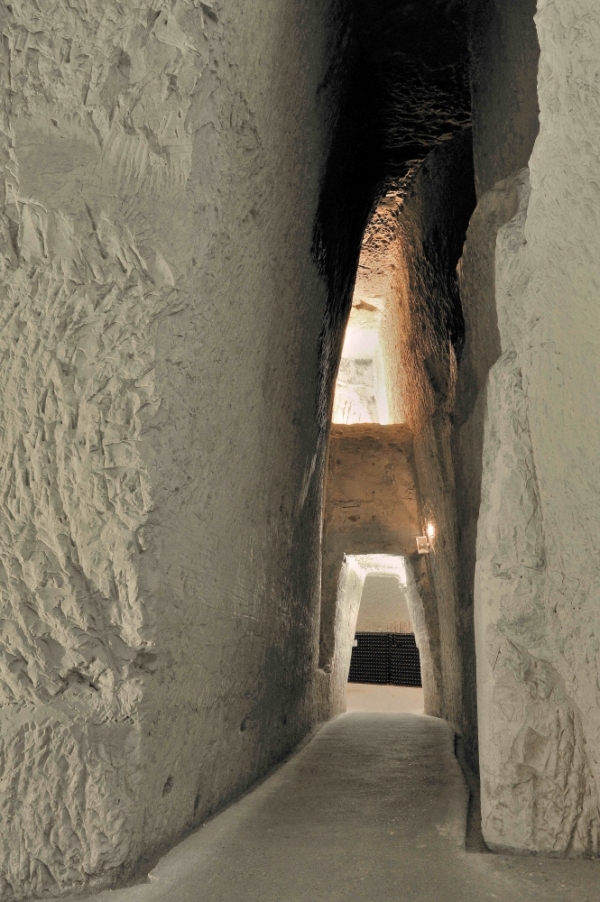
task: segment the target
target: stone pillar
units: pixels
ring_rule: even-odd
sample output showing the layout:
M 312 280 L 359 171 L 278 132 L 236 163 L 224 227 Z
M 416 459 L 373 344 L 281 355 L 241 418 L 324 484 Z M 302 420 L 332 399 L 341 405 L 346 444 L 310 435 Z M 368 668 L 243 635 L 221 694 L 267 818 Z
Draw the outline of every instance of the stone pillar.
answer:
M 600 843 L 600 696 L 597 676 L 600 664 L 600 573 L 596 543 L 600 501 L 597 454 L 600 414 L 597 386 L 600 375 L 596 336 L 600 333 L 598 228 L 600 152 L 600 103 L 598 98 L 600 22 L 594 0 L 539 0 L 536 21 L 540 47 L 538 82 L 540 127 L 528 168 L 505 179 L 502 190 L 514 197 L 508 220 L 499 230 L 495 248 L 495 297 L 501 353 L 489 372 L 485 398 L 482 495 L 478 528 L 475 591 L 483 826 L 484 839 L 494 849 L 515 849 L 563 855 L 598 855 Z

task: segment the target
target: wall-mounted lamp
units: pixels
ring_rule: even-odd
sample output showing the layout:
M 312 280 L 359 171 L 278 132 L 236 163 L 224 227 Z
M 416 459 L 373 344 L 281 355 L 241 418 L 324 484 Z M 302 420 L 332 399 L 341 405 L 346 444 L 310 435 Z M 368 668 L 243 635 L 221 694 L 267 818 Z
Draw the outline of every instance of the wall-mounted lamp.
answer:
M 417 543 L 417 550 L 419 554 L 427 554 L 431 552 L 432 548 L 432 542 L 435 536 L 436 532 L 434 524 L 432 522 L 428 522 L 426 526 L 426 534 L 422 536 L 418 536 L 416 539 Z
M 422 536 L 416 536 L 417 546 L 417 550 L 419 554 L 427 554 L 431 551 L 428 537 L 426 535 Z

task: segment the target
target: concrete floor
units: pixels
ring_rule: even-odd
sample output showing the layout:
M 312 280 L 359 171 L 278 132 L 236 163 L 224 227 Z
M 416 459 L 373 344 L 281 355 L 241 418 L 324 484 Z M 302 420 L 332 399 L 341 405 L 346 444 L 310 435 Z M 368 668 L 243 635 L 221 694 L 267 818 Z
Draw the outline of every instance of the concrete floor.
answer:
M 420 714 L 348 713 L 325 725 L 302 749 L 255 790 L 217 816 L 169 853 L 150 874 L 149 882 L 123 890 L 94 895 L 95 902 L 489 902 L 597 902 L 600 898 L 600 863 L 501 856 L 464 851 L 468 794 L 461 770 L 454 755 L 454 734 L 446 722 Z
M 409 713 L 422 714 L 424 709 L 424 700 L 422 688 L 403 686 L 366 684 L 360 683 L 347 683 L 346 695 L 347 711 L 351 713 L 365 712 L 378 713 Z

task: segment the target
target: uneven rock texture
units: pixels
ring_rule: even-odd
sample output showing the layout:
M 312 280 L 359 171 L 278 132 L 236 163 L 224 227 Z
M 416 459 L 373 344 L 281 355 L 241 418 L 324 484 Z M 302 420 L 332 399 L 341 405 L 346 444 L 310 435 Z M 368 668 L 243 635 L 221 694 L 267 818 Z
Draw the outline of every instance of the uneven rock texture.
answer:
M 339 4 L 339 16 L 348 26 L 340 29 L 343 45 L 340 108 L 322 188 L 315 233 L 315 251 L 328 286 L 327 320 L 322 342 L 320 363 L 322 374 L 321 414 L 326 421 L 330 413 L 332 388 L 336 377 L 344 328 L 352 301 L 356 272 L 365 229 L 378 202 L 390 191 L 394 197 L 400 185 L 412 176 L 431 150 L 468 126 L 470 119 L 470 101 L 467 4 L 460 0 L 426 0 L 417 4 L 409 0 L 352 0 Z M 401 397 L 392 398 L 392 408 L 401 409 Z M 401 421 L 394 410 L 390 422 Z M 389 281 L 389 275 L 383 275 L 383 282 Z
M 312 231 L 328 144 L 329 91 L 320 86 L 326 67 L 327 10 L 321 3 L 262 2 L 230 5 L 174 0 L 39 3 L 17 0 L 2 7 L 2 153 L 0 389 L 0 645 L 0 897 L 7 902 L 120 879 L 261 774 L 312 726 L 311 677 L 317 652 L 319 494 L 323 444 L 316 422 L 319 342 L 326 294 L 311 255 Z
M 378 202 L 366 230 L 360 257 L 350 324 L 361 310 L 380 309 L 381 350 L 386 369 L 386 384 L 390 421 L 406 421 L 414 450 L 414 492 L 419 501 L 411 541 L 423 534 L 428 520 L 437 531 L 432 554 L 413 563 L 421 601 L 419 641 L 423 665 L 426 713 L 450 719 L 464 734 L 472 762 L 476 757 L 475 660 L 471 606 L 463 605 L 457 586 L 458 566 L 457 546 L 460 524 L 455 505 L 452 419 L 457 377 L 457 360 L 463 344 L 463 320 L 458 291 L 456 268 L 474 202 L 471 134 L 467 129 L 431 152 L 413 176 L 399 181 Z M 372 455 L 381 455 L 379 466 L 388 466 L 386 454 L 379 447 L 368 447 L 362 439 L 337 473 L 340 427 L 332 430 L 324 514 L 321 643 L 320 666 L 327 669 L 334 660 L 337 585 L 344 553 L 415 553 L 414 543 L 407 551 L 380 527 L 388 517 L 390 525 L 403 522 L 394 513 L 392 517 L 379 511 L 365 527 L 365 514 L 349 507 L 356 504 L 345 485 L 337 486 L 341 474 L 356 486 L 356 498 L 368 490 Z M 377 487 L 377 499 L 387 499 L 384 483 Z
M 463 647 L 468 648 L 468 664 L 463 671 L 463 702 L 469 725 L 465 733 L 467 756 L 472 767 L 477 769 L 476 684 L 473 656 L 474 581 L 477 527 L 481 497 L 482 456 L 487 374 L 501 353 L 495 298 L 495 246 L 498 229 L 516 213 L 518 198 L 514 176 L 527 164 L 538 129 L 537 77 L 539 50 L 534 21 L 535 0 L 514 3 L 510 0 L 475 0 L 471 25 L 471 60 L 473 151 L 477 206 L 471 218 L 458 270 L 461 307 L 464 320 L 464 338 L 459 357 L 454 398 L 451 437 L 457 529 L 455 578 L 460 607 L 460 627 Z
M 329 647 L 333 650 L 329 661 L 320 661 L 321 665 L 317 678 L 321 682 L 322 706 L 321 720 L 327 720 L 346 710 L 345 696 L 351 659 L 353 641 L 356 633 L 356 624 L 366 575 L 366 571 L 357 556 L 349 556 L 342 559 L 336 586 L 334 618 L 330 626 Z
M 381 2 L 380 7 L 280 0 L 233 4 L 199 0 L 140 0 L 136 3 L 16 0 L 2 7 L 1 252 L 0 569 L 1 649 L 0 895 L 8 901 L 118 881 L 259 776 L 311 728 L 331 686 L 317 674 L 320 500 L 326 424 L 362 231 L 382 179 L 404 173 L 468 117 L 465 32 L 459 3 L 432 0 L 427 9 Z M 406 73 L 419 94 L 405 93 L 401 128 L 382 128 Z
M 469 709 L 472 727 L 469 733 L 467 749 L 470 765 L 477 769 L 477 735 L 475 719 L 476 676 L 473 658 L 474 639 L 474 591 L 477 531 L 480 508 L 487 378 L 490 369 L 501 354 L 495 299 L 495 243 L 499 228 L 511 218 L 518 206 L 517 186 L 513 178 L 499 182 L 482 196 L 471 219 L 459 268 L 460 298 L 465 321 L 465 339 L 457 375 L 451 439 L 457 520 L 461 524 L 457 533 L 456 556 L 456 586 L 460 600 L 463 643 L 470 647 L 470 664 L 464 675 L 463 687 L 464 697 Z
M 538 130 L 538 115 L 537 78 L 539 55 L 539 46 L 534 21 L 537 0 L 473 0 L 470 32 L 471 54 L 471 115 L 474 138 L 474 165 L 478 200 L 499 181 L 511 176 L 527 165 Z
M 536 21 L 541 49 L 539 76 L 540 130 L 528 168 L 512 181 L 518 192 L 518 209 L 498 234 L 495 258 L 495 285 L 501 355 L 491 370 L 487 390 L 481 511 L 479 519 L 475 586 L 483 821 L 484 837 L 493 848 L 515 848 L 561 855 L 598 854 L 600 848 L 599 767 L 600 729 L 598 596 L 600 577 L 595 544 L 600 496 L 596 464 L 600 409 L 597 399 L 598 357 L 595 335 L 600 331 L 597 297 L 600 269 L 597 244 L 598 174 L 600 166 L 600 110 L 598 93 L 590 86 L 600 78 L 598 55 L 600 28 L 596 5 L 589 0 L 539 0 Z
M 0 271 L 0 899 L 9 902 L 110 884 L 127 876 L 262 775 L 321 719 L 340 710 L 360 573 L 347 582 L 348 599 L 335 608 L 343 553 L 411 554 L 428 518 L 437 526 L 432 556 L 413 559 L 408 592 L 426 676 L 426 710 L 456 722 L 474 759 L 472 611 L 477 511 L 476 602 L 485 839 L 493 846 L 565 854 L 599 852 L 598 567 L 594 544 L 600 495 L 595 465 L 600 409 L 597 400 L 599 95 L 597 0 L 538 0 L 540 136 L 524 173 L 537 129 L 537 45 L 531 29 L 532 1 L 484 0 L 476 5 L 473 45 L 474 151 L 478 200 L 461 266 L 462 314 L 454 271 L 474 201 L 469 133 L 447 140 L 468 121 L 465 20 L 461 3 L 333 2 L 269 0 L 231 4 L 200 0 L 13 1 L 2 7 Z M 364 226 L 381 196 L 371 235 L 398 238 L 394 262 L 400 312 L 387 354 L 403 353 L 394 408 L 409 424 L 350 445 L 326 518 L 319 646 L 319 537 L 326 426 Z M 359 485 L 350 464 L 370 446 L 372 486 Z
M 406 423 L 405 399 L 407 384 L 401 356 L 398 320 L 397 288 L 396 283 L 399 255 L 396 214 L 403 194 L 397 189 L 388 191 L 384 197 L 380 198 L 370 218 L 364 233 L 353 296 L 348 330 L 355 324 L 369 323 L 369 317 L 376 321 L 378 330 L 378 345 L 385 383 L 388 423 Z
M 412 435 L 405 425 L 383 426 L 376 424 L 357 424 L 352 426 L 334 425 L 331 430 L 326 488 L 326 505 L 324 517 L 324 544 L 338 536 L 348 536 L 348 553 L 370 553 L 373 546 L 377 546 L 374 553 L 411 555 L 415 552 L 419 525 L 417 499 L 414 482 L 414 465 L 412 453 Z
M 457 582 L 459 567 L 457 549 L 461 513 L 456 509 L 452 432 L 458 361 L 463 345 L 463 322 L 455 270 L 474 203 L 471 136 L 468 130 L 432 152 L 393 209 L 389 199 L 387 216 L 394 219 L 396 267 L 395 271 L 396 315 L 392 321 L 394 338 L 399 350 L 396 378 L 403 386 L 405 416 L 414 436 L 415 463 L 421 512 L 421 533 L 429 521 L 436 530 L 431 553 L 424 561 L 434 593 L 437 626 L 431 640 L 440 671 L 440 714 L 454 723 L 464 735 L 467 746 L 473 748 L 476 731 L 474 691 L 471 705 L 467 686 L 474 669 L 474 649 Z

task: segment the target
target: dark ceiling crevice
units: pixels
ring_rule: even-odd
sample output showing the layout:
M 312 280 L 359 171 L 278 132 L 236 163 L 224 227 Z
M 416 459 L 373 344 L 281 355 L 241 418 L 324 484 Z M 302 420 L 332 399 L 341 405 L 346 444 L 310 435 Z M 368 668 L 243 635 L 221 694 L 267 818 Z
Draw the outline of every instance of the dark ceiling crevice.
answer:
M 321 342 L 321 392 L 319 418 L 324 425 L 328 422 L 332 390 L 338 363 L 343 333 L 350 306 L 364 229 L 378 200 L 389 190 L 401 191 L 433 148 L 470 124 L 469 43 L 469 4 L 460 0 L 430 0 L 426 2 L 387 0 L 353 0 L 349 6 L 338 6 L 338 57 L 330 67 L 338 81 L 338 115 L 322 186 L 314 233 L 313 253 L 327 286 L 328 300 Z

